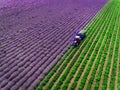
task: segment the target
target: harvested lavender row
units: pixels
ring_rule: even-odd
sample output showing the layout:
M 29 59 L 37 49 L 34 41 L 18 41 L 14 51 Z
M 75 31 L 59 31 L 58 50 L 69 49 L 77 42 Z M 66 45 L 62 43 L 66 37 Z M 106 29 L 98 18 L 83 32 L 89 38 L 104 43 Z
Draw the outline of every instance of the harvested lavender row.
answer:
M 27 90 L 34 89 L 38 86 L 41 81 L 50 70 L 57 62 L 59 59 L 65 52 L 69 47 L 70 45 L 70 40 L 72 35 L 75 30 L 79 28 L 83 28 L 89 21 L 102 7 L 107 1 L 105 0 L 90 0 L 92 1 L 86 0 L 53 0 L 20 0 L 14 1 L 16 0 L 11 0 L 7 1 L 8 0 L 0 2 L 1 7 L 0 8 L 0 87 L 4 90 L 10 90 L 8 89 L 15 90 L 23 89 Z

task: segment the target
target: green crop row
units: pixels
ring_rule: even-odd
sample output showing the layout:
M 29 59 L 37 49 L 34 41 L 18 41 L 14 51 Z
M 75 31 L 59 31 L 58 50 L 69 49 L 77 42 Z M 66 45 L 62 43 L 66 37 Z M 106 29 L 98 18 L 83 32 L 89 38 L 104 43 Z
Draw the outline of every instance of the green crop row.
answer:
M 92 66 L 92 63 L 93 63 L 98 52 L 97 51 L 99 48 L 102 42 L 101 39 L 99 41 L 98 38 L 95 39 L 98 41 L 98 43 L 97 45 L 96 48 L 94 48 L 94 51 L 91 57 L 90 61 L 87 68 L 86 71 L 83 77 L 82 77 L 82 80 L 81 80 L 80 86 L 85 85 L 85 82 L 82 82 L 86 80 L 83 80 L 83 79 L 87 79 L 87 77 Z M 100 28 L 101 31 L 103 32 L 99 32 L 98 37 L 100 37 L 101 34 L 101 37 L 104 37 L 104 35 L 106 30 L 104 30 L 105 27 L 104 28 Z M 91 77 L 88 84 L 88 88 L 91 87 L 91 85 L 92 83 L 91 83 L 94 78 L 94 75 L 96 74 L 92 73 Z M 105 16 L 102 20 L 104 21 L 105 24 L 107 24 L 108 21 L 106 20 L 106 21 L 104 21 L 104 18 L 106 18 Z M 107 13 L 107 17 L 109 17 L 109 14 Z M 103 23 L 100 24 L 100 23 L 99 24 L 101 27 Z M 83 87 L 79 88 L 82 89 Z M 100 29 L 98 28 L 98 30 Z M 94 45 L 96 44 L 94 43 Z M 98 26 L 99 27 L 99 26 Z M 97 29 L 96 29 L 97 30 Z M 102 34 L 103 34 L 103 35 Z M 95 47 L 95 46 L 94 46 Z
M 120 25 L 119 27 L 120 23 L 120 13 L 119 11 L 118 20 L 117 28 L 118 30 L 118 34 L 116 46 L 115 51 L 115 56 L 116 54 L 115 60 L 119 61 L 117 63 L 118 67 L 118 71 L 115 72 L 118 72 L 117 78 L 118 76 L 118 83 L 117 81 L 118 85 L 117 83 L 118 89 L 119 90 L 120 90 L 120 70 L 119 72 L 120 68 Z M 120 7 L 119 5 L 119 9 L 120 11 Z M 118 57 L 118 58 L 117 59 L 117 57 Z
M 113 25 L 114 22 L 115 24 L 114 16 L 116 13 L 117 12 L 113 12 L 114 14 L 113 13 L 112 23 L 109 33 L 109 37 L 108 35 L 109 39 L 111 38 L 111 42 L 110 40 L 111 43 L 109 50 L 108 54 L 109 53 L 107 60 L 107 63 L 105 71 L 104 76 L 102 87 L 103 90 L 106 90 L 107 87 L 108 77 L 109 79 L 108 75 L 109 77 L 111 66 L 110 68 L 111 64 L 112 60 L 111 62 L 113 55 L 113 50 L 115 42 L 114 44 L 114 42 L 116 38 L 113 36 L 116 35 L 116 32 L 112 25 Z
M 95 87 L 94 89 L 98 89 L 99 85 L 99 80 L 100 82 L 102 72 L 102 68 L 104 64 L 105 63 L 103 63 L 99 70 L 99 71 L 97 75 Z M 106 52 L 103 56 L 104 60 L 106 56 L 108 51 L 106 50 L 109 50 L 105 48 L 106 51 L 104 52 Z M 107 36 L 111 35 L 112 33 L 111 31 L 112 31 L 114 30 L 110 26 L 110 30 L 111 33 L 108 34 Z M 110 41 L 110 37 L 108 37 L 108 45 L 109 45 Z M 102 85 L 104 85 L 108 84 L 106 82 L 108 81 L 104 82 L 104 84 Z M 111 25 L 112 27 L 113 24 L 113 20 L 111 24 L 112 24 L 112 25 Z M 107 70 L 109 69 L 107 66 Z M 102 86 L 105 87 L 107 86 Z M 110 15 L 112 16 L 114 15 Z M 107 71 L 105 72 L 107 73 Z M 113 11 L 113 13 L 114 13 L 114 12 Z M 114 18 L 115 17 L 113 17 L 113 18 Z M 106 54 L 106 55 L 105 56 L 105 54 Z M 102 60 L 103 60 L 103 59 L 102 58 Z M 104 88 L 103 87 L 103 89 L 104 89 Z M 107 46 L 107 47 L 108 47 L 108 46 Z
M 87 90 L 88 88 L 91 88 L 92 84 L 93 84 L 93 81 L 96 74 L 96 71 L 97 71 L 100 61 L 102 55 L 102 56 L 103 50 L 104 49 L 105 43 L 107 39 L 106 39 L 107 36 L 105 35 L 108 31 L 107 31 L 108 29 L 106 30 L 106 27 L 109 27 L 107 25 L 110 22 L 108 21 L 109 19 L 106 19 L 106 21 L 103 23 L 106 24 L 104 25 L 105 27 L 103 28 L 104 32 L 102 33 L 103 34 L 98 42 L 98 44 L 97 47 L 95 49 L 96 49 L 94 52 L 95 54 L 96 50 L 98 50 L 98 47 L 100 47 L 101 46 L 101 48 L 99 48 L 99 52 L 97 52 L 98 57 L 96 57 L 95 66 L 93 67 L 92 73 L 90 78 L 88 82 L 88 85 L 87 85 Z M 109 17 L 110 15 L 107 12 L 108 16 L 106 18 L 108 17 L 108 18 L 111 18 Z M 100 80 L 100 77 L 97 77 L 97 80 Z M 106 25 L 106 26 L 105 25 Z M 94 54 L 93 54 L 94 55 Z

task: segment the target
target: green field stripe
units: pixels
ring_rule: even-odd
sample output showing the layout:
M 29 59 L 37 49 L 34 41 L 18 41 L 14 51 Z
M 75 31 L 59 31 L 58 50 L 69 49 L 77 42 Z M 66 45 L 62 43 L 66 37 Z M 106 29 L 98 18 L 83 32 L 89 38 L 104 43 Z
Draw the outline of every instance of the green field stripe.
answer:
M 109 21 L 108 21 L 106 22 L 104 23 L 106 24 L 102 24 L 102 27 L 104 27 L 103 30 L 104 32 L 100 34 L 104 34 L 100 37 L 100 41 L 99 39 L 97 44 L 99 44 L 95 47 L 94 52 L 92 55 L 92 56 L 96 56 L 92 66 L 91 65 L 91 69 L 89 75 L 88 74 L 89 78 L 88 76 L 86 80 L 88 81 L 86 81 L 84 89 L 87 90 L 85 89 L 90 89 L 94 80 L 96 73 L 96 72 L 98 68 L 101 56 L 101 55 L 103 52 L 102 53 L 103 50 L 102 49 L 105 45 L 104 41 L 107 39 L 105 39 L 106 35 L 107 31 L 108 33 L 108 28 L 106 31 L 105 28 L 109 26 L 105 25 L 109 23 Z M 106 18 L 107 18 L 107 17 L 106 16 Z M 91 57 L 91 59 L 92 59 L 92 58 Z M 91 60 L 91 62 L 92 62 L 92 61 Z M 89 65 L 89 67 L 90 67 L 90 66 Z
M 119 16 L 118 16 L 119 23 L 118 23 L 118 29 L 119 31 L 118 31 L 118 39 L 117 39 L 117 45 L 118 45 L 118 48 L 117 51 L 118 51 L 118 63 L 117 63 L 117 71 L 116 70 L 117 74 L 116 77 L 117 77 L 117 80 L 116 80 L 117 82 L 116 83 L 117 83 L 117 88 L 118 88 L 118 90 L 120 90 L 120 12 L 119 12 Z M 120 9 L 119 9 L 120 10 Z M 117 72 L 118 71 L 118 72 Z
M 118 87 L 119 84 L 118 83 L 118 79 L 119 65 L 119 58 L 118 60 L 119 56 L 119 51 L 120 53 L 119 48 L 120 34 L 120 27 L 119 26 L 120 22 L 120 18 L 118 14 L 117 19 L 118 19 L 118 23 L 116 25 L 116 29 L 118 30 L 117 33 L 116 46 L 114 52 L 115 50 L 114 57 L 115 63 L 113 67 L 117 67 L 116 68 L 115 70 L 114 68 L 112 73 L 116 73 L 115 75 L 115 79 L 114 88 L 115 90 L 119 90 L 120 88 L 118 88 Z M 119 9 L 117 10 L 120 10 L 120 6 Z M 111 84 L 110 86 L 112 86 Z M 120 12 L 119 13 L 120 15 Z M 113 75 L 114 75 L 115 74 L 113 74 Z M 112 79 L 111 78 L 111 80 L 112 80 Z
M 98 68 L 100 68 L 98 72 L 99 73 L 97 77 L 97 82 L 96 80 L 97 84 L 95 85 L 95 89 L 97 89 L 99 85 L 99 81 L 101 78 L 101 74 L 103 69 L 104 61 L 106 57 L 108 50 L 107 52 L 108 48 L 103 49 L 105 50 L 103 56 L 103 58 L 101 62 L 101 67 Z M 105 44 L 108 44 L 106 47 L 110 46 L 109 45 L 109 41 Z M 110 40 L 110 38 L 106 38 L 109 40 Z M 108 35 L 109 35 L 109 34 L 108 33 Z
M 96 46 L 95 46 L 97 42 L 97 41 L 100 41 L 98 39 L 100 39 L 99 37 L 102 35 L 102 32 L 103 32 L 103 34 L 105 33 L 106 30 L 104 30 L 105 27 L 104 27 L 104 24 L 106 25 L 108 21 L 108 20 L 104 20 L 104 17 L 103 20 L 104 20 L 104 23 L 102 23 L 102 27 L 100 23 L 100 28 L 96 28 L 96 30 L 99 30 L 100 29 L 101 32 L 98 33 L 98 36 L 97 39 L 95 38 L 96 40 L 95 40 L 96 42 L 94 42 L 94 44 L 93 44 L 94 46 L 91 48 L 91 51 L 89 53 L 91 53 L 91 55 L 90 56 L 92 57 L 90 59 L 89 62 L 87 64 L 84 70 L 84 73 L 82 73 L 82 75 L 79 80 L 80 81 L 80 85 L 78 81 L 78 84 L 79 84 L 79 89 L 83 89 L 84 88 L 84 85 L 87 79 L 87 76 L 89 74 L 89 71 L 90 71 L 92 64 L 93 63 L 96 56 L 96 53 L 94 51 L 96 49 Z M 109 14 L 107 14 L 107 17 L 109 17 Z M 102 44 L 99 42 L 99 44 Z M 93 48 L 94 47 L 94 49 Z M 92 54 L 92 53 L 94 53 Z M 105 18 L 106 18 L 106 17 Z M 99 26 L 98 26 L 99 27 Z M 103 31 L 104 31 L 104 32 Z M 92 46 L 92 45 L 91 45 Z M 92 49 L 93 49 L 93 50 Z M 85 59 L 84 60 L 85 60 Z
M 116 8 L 115 6 L 114 12 L 112 13 L 114 13 L 112 18 L 113 22 L 112 20 L 111 30 L 108 31 L 112 33 L 109 34 L 109 38 L 111 38 L 110 45 L 110 46 L 106 60 L 105 72 L 103 72 L 103 79 L 101 79 L 102 81 L 101 80 L 102 87 L 100 87 L 104 90 L 106 90 L 107 86 L 108 78 L 110 77 L 108 77 L 110 72 L 111 58 L 112 60 L 113 53 L 114 43 L 115 39 L 114 36 L 114 32 L 116 34 L 115 30 L 113 26 L 114 25 L 116 21 L 115 16 L 117 15 Z
M 119 55 L 118 59 L 119 57 L 118 62 L 119 62 L 118 65 L 118 90 L 120 90 L 120 41 L 119 43 L 119 50 L 118 55 Z M 119 34 L 120 36 L 120 31 Z
M 118 25 L 117 24 L 119 23 L 118 19 L 119 21 L 118 16 L 119 13 L 117 12 L 116 17 L 115 15 L 116 22 L 113 26 L 115 30 L 114 35 L 113 33 L 114 41 L 113 39 L 114 44 L 113 55 L 110 69 L 109 78 L 108 79 L 107 90 L 111 89 L 116 89 L 117 90 L 117 87 L 115 88 L 115 83 L 116 73 L 117 65 L 118 55 L 118 51 L 116 51 L 117 44 L 118 32 L 118 28 L 117 27 Z M 116 5 L 116 7 L 120 6 L 118 5 L 120 4 Z M 119 8 L 117 8 L 117 10 L 118 12 Z M 119 45 L 119 44 L 118 43 L 118 45 Z M 117 84 L 117 83 L 116 82 L 116 84 Z
M 95 82 L 95 79 L 98 80 L 100 80 L 100 77 L 95 76 L 94 83 L 93 82 L 93 86 Z M 98 87 L 98 85 L 97 85 L 95 89 L 99 88 Z M 93 88 L 91 89 L 93 90 Z M 98 72 L 98 71 L 97 70 L 97 72 Z M 100 76 L 100 75 L 99 74 L 99 76 Z M 97 77 L 98 78 L 96 78 L 96 77 Z
M 90 56 L 92 51 L 91 50 L 93 49 L 90 49 L 90 53 L 88 50 L 88 57 L 87 58 Z M 98 31 L 96 29 L 97 27 L 94 27 L 94 28 L 97 32 L 98 34 Z M 86 60 L 84 58 L 83 63 L 83 65 Z M 99 25 L 101 23 L 102 25 L 102 23 L 101 21 L 99 24 L 98 22 L 98 27 Z M 83 68 L 83 66 L 80 67 Z M 104 20 L 103 19 L 103 21 L 104 21 Z M 102 30 L 101 29 L 101 31 L 102 31 Z M 92 46 L 92 45 L 91 44 L 91 46 Z M 78 82 L 78 84 L 79 84 L 79 83 Z
M 104 64 L 107 53 L 108 52 L 104 51 L 107 52 L 103 54 L 103 58 L 105 58 L 100 62 L 104 62 L 100 64 L 102 64 L 102 66 L 104 65 Z M 99 76 L 100 78 L 101 73 L 99 73 L 99 75 L 97 79 L 100 79 Z M 109 43 L 110 39 L 108 37 L 107 41 L 108 39 L 108 43 Z M 104 70 L 102 69 L 104 67 L 102 67 L 100 67 L 101 69 L 99 70 Z M 105 48 L 105 50 L 108 50 L 108 49 Z M 106 46 L 108 47 L 110 45 Z M 95 87 L 98 88 L 98 86 Z M 103 71 L 98 71 L 101 72 Z M 96 81 L 99 82 L 98 80 Z M 109 35 L 109 34 L 108 33 L 108 35 Z M 107 43 L 107 42 L 106 41 L 106 43 Z

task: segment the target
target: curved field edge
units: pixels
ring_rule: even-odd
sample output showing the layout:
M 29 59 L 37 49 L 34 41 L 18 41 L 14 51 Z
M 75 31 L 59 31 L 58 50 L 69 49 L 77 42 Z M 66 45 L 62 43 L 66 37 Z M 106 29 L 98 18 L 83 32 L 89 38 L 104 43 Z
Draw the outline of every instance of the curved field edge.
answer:
M 45 89 L 51 89 L 55 90 L 59 89 L 66 90 L 66 89 L 71 90 L 76 88 L 77 89 L 86 89 L 84 90 L 90 89 L 90 88 L 95 90 L 98 89 L 106 90 L 107 89 L 120 89 L 119 87 L 120 81 L 119 77 L 120 73 L 116 72 L 119 70 L 119 63 L 118 65 L 120 54 L 118 53 L 119 48 L 119 44 L 120 30 L 119 22 L 120 16 L 119 18 L 120 12 L 116 12 L 120 10 L 120 6 L 119 8 L 120 3 L 116 1 L 110 1 L 100 12 L 96 17 L 92 19 L 90 23 L 83 29 L 88 29 L 87 36 L 82 42 L 81 41 L 80 47 L 75 48 L 71 47 L 70 48 L 68 51 L 61 59 L 51 71 L 47 76 L 41 83 L 37 90 Z M 74 78 L 73 82 L 71 82 L 71 78 L 72 79 Z M 109 15 L 105 15 L 104 13 L 105 12 Z M 101 19 L 102 15 L 103 14 L 103 19 Z M 71 87 L 68 88 L 69 84 Z M 110 9 L 105 9 L 108 8 Z M 78 82 L 79 80 L 79 84 Z

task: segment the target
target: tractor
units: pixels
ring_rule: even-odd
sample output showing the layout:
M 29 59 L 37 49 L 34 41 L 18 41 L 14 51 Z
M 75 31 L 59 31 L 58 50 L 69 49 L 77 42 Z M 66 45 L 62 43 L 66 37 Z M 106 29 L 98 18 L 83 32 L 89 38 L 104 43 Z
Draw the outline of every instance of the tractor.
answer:
M 80 44 L 81 40 L 83 40 L 85 38 L 86 34 L 86 30 L 76 30 L 73 35 L 72 38 L 72 44 L 75 48 L 76 47 Z

